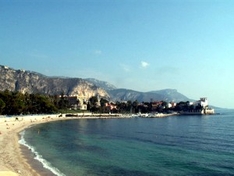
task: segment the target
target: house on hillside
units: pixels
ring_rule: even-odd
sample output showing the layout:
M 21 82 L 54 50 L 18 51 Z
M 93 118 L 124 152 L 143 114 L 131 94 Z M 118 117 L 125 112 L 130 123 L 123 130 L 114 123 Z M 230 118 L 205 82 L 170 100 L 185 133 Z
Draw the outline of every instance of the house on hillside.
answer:
M 75 96 L 68 96 L 67 98 L 69 105 L 70 108 L 71 106 L 71 109 L 78 110 L 87 110 L 87 104 L 84 98 L 83 100 L 83 97 Z
M 79 102 L 76 96 L 69 96 L 67 97 L 68 103 L 70 108 L 76 110 L 78 109 L 78 104 Z

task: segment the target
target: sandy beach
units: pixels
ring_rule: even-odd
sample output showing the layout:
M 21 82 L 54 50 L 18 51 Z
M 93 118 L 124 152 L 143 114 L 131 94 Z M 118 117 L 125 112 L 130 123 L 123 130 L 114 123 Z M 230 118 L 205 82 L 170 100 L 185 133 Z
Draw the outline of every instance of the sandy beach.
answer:
M 22 176 L 41 176 L 42 174 L 36 171 L 29 163 L 22 151 L 22 146 L 19 142 L 19 137 L 20 139 L 19 133 L 29 126 L 38 124 L 43 123 L 60 120 L 78 119 L 99 118 L 128 118 L 132 117 L 128 115 L 124 116 L 118 115 L 119 116 L 113 115 L 113 116 L 106 114 L 99 115 L 97 114 L 78 114 L 74 117 L 67 117 L 56 114 L 57 115 L 42 115 L 20 116 L 10 116 L 12 117 L 4 116 L 0 116 L 0 164 L 1 162 L 0 169 L 0 176 L 17 176 L 15 175 Z
M 94 115 L 86 114 L 86 116 L 83 116 L 84 114 L 77 115 L 77 117 L 66 117 L 57 115 L 35 115 L 29 116 L 10 116 L 12 117 L 4 116 L 0 116 L 0 164 L 1 162 L 0 169 L 0 176 L 13 176 L 17 175 L 28 176 L 40 176 L 41 174 L 36 172 L 27 161 L 27 160 L 23 154 L 19 142 L 19 133 L 29 126 L 53 121 L 62 120 L 90 118 L 108 118 L 107 115 L 102 116 L 98 115 Z M 115 116 L 109 117 L 110 118 L 125 118 L 123 117 Z
M 9 117 L 1 116 L 0 119 L 0 164 L 1 162 L 0 169 L 0 176 L 5 175 L 3 176 L 9 175 L 9 176 L 13 175 L 32 176 L 40 175 L 39 173 L 35 173 L 37 172 L 28 164 L 26 159 L 22 153 L 19 142 L 19 132 L 28 127 L 31 125 L 35 125 L 36 124 L 50 122 L 48 121 L 62 120 L 62 118 L 57 115 L 45 115 L 43 116 L 19 116 Z

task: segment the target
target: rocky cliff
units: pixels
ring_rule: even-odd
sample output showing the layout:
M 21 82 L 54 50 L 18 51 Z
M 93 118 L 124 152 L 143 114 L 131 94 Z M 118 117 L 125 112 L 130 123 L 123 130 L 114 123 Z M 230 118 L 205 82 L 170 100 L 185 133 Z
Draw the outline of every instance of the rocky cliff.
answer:
M 174 89 L 166 89 L 157 91 L 143 92 L 133 90 L 125 89 L 119 89 L 113 85 L 112 85 L 107 82 L 91 78 L 88 79 L 74 78 L 50 77 L 34 72 L 22 70 L 17 70 L 4 66 L 0 66 L 0 90 L 3 91 L 7 89 L 11 91 L 17 91 L 31 93 L 38 93 L 54 95 L 60 95 L 62 92 L 66 95 L 77 95 L 87 99 L 93 96 L 98 95 L 112 101 L 128 101 L 128 100 L 141 102 L 143 101 L 147 102 L 154 101 L 161 101 L 161 100 L 169 102 L 170 101 L 178 102 L 181 101 L 189 101 L 190 99 L 178 92 Z
M 53 95 L 57 94 L 61 94 L 62 92 L 66 95 L 76 95 L 81 96 L 86 98 L 90 98 L 92 96 L 98 95 L 101 97 L 109 98 L 109 96 L 107 92 L 103 89 L 97 86 L 92 83 L 80 78 L 68 78 L 54 77 L 50 77 L 34 72 L 22 70 L 17 70 L 4 66 L 0 66 L 0 90 L 3 91 L 7 89 L 10 91 L 19 91 L 25 93 L 25 92 L 30 93 L 40 93 Z

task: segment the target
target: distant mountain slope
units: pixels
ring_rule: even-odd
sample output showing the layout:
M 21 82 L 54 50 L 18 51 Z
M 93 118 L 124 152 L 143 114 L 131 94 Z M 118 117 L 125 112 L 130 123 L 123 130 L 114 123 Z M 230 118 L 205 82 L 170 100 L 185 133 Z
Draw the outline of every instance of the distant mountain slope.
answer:
M 135 90 L 123 89 L 119 89 L 112 85 L 107 82 L 102 81 L 92 78 L 87 78 L 89 79 L 84 79 L 104 89 L 108 92 L 109 95 L 111 100 L 116 101 L 125 101 L 129 100 L 134 101 L 136 100 L 140 102 L 145 101 L 145 102 L 153 101 L 161 101 L 159 100 L 170 101 L 178 102 L 181 101 L 189 101 L 190 99 L 177 91 L 176 89 L 166 89 L 154 91 L 144 92 L 137 91 Z
M 94 84 L 99 87 L 103 88 L 105 90 L 111 90 L 116 89 L 118 88 L 113 85 L 107 82 L 98 80 L 93 78 L 88 78 L 86 79 L 85 80 Z
M 150 93 L 155 93 L 161 95 L 162 95 L 162 99 L 166 101 L 177 101 L 175 102 L 184 101 L 194 101 L 184 95 L 180 93 L 175 89 L 162 89 L 164 90 L 153 91 L 147 92 Z
M 129 100 L 133 101 L 137 100 L 139 102 L 146 101 L 144 102 L 157 101 L 173 101 L 177 102 L 182 101 L 186 101 L 191 100 L 174 89 L 167 89 L 155 91 L 143 92 L 133 90 L 125 89 L 119 89 L 112 85 L 107 82 L 98 80 L 93 78 L 84 79 L 78 78 L 51 77 L 49 77 L 36 72 L 21 70 L 17 70 L 0 65 L 0 90 L 3 91 L 7 89 L 11 91 L 18 91 L 30 93 L 40 93 L 53 95 L 56 94 L 61 94 L 62 92 L 66 95 L 78 95 L 83 97 L 87 99 L 93 96 L 98 95 L 107 99 L 114 101 L 125 101 Z
M 31 93 L 40 93 L 53 95 L 56 94 L 61 94 L 62 92 L 66 95 L 77 95 L 82 96 L 86 98 L 89 98 L 98 94 L 99 96 L 109 98 L 109 96 L 105 90 L 83 79 L 79 78 L 68 78 L 54 77 L 50 77 L 34 72 L 22 70 L 15 70 L 11 68 L 9 68 L 5 66 L 0 66 L 0 90 L 3 90 L 2 91 L 7 89 L 11 91 L 17 91 Z
M 129 100 L 133 101 L 137 100 L 139 102 L 143 102 L 157 101 L 161 101 L 161 100 L 169 102 L 172 101 L 176 102 L 183 101 L 189 101 L 190 99 L 178 92 L 174 89 L 167 89 L 163 90 L 146 92 L 142 92 L 126 89 L 116 89 L 107 91 L 109 94 L 111 99 L 115 100 L 116 101 L 124 101 Z

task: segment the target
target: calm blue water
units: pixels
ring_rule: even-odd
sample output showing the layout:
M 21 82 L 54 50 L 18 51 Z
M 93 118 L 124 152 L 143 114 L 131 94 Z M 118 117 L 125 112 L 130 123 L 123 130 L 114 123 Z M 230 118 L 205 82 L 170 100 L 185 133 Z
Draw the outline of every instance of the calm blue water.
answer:
M 37 154 L 37 159 L 44 163 L 45 166 L 49 168 L 58 175 L 76 176 L 83 175 L 103 176 L 128 175 L 133 176 L 174 175 L 234 175 L 234 111 L 225 111 L 219 115 L 207 116 L 175 116 L 164 118 L 146 118 L 114 119 L 78 120 L 60 121 L 38 125 L 26 130 L 23 135 L 26 142 L 33 150 Z

